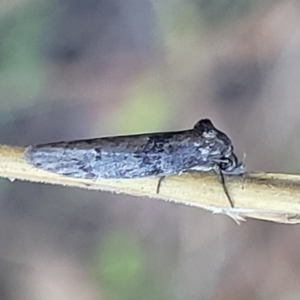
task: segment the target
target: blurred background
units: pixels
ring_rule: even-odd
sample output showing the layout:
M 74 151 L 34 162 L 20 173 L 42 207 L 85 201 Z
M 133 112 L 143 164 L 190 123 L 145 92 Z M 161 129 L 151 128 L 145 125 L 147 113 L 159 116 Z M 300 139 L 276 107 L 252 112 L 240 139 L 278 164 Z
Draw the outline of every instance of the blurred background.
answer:
M 292 0 L 175 0 L 171 1 L 145 0 L 84 0 L 0 0 L 0 143 L 16 145 L 146 132 L 190 129 L 200 118 L 209 118 L 230 137 L 240 158 L 246 153 L 246 166 L 249 171 L 265 171 L 299 173 L 300 163 L 298 151 L 300 143 L 300 1 Z M 47 185 L 0 180 L 0 299 L 112 300 L 169 299 L 300 299 L 300 227 L 250 220 L 238 226 L 228 217 L 212 214 L 200 209 L 147 199 Z

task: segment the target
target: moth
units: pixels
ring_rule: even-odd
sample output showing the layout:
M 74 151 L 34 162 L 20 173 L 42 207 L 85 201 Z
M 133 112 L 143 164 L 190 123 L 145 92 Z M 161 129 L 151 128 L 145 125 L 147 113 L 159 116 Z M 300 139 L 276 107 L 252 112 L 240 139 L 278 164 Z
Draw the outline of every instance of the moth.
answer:
M 238 161 L 231 141 L 226 134 L 215 128 L 210 119 L 202 119 L 190 130 L 175 131 L 106 137 L 84 140 L 55 142 L 27 147 L 24 154 L 25 158 L 29 164 L 44 170 L 71 177 L 89 179 L 117 179 L 151 177 L 159 177 L 158 193 L 161 181 L 164 177 L 194 170 L 203 172 L 214 171 L 218 176 L 231 206 L 234 206 L 225 184 L 224 175 L 241 175 L 245 173 L 243 163 Z

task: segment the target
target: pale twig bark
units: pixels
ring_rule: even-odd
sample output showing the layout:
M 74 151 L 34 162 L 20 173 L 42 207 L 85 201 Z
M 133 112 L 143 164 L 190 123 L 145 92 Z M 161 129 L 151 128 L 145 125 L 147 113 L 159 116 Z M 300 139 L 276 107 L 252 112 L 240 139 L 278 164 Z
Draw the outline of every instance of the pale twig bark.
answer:
M 146 196 L 197 207 L 201 207 L 214 213 L 223 213 L 232 217 L 238 222 L 247 217 L 283 223 L 293 224 L 300 223 L 300 175 L 256 173 L 251 173 L 247 174 L 243 177 L 226 177 L 226 183 L 230 194 L 234 202 L 235 207 L 231 208 L 220 183 L 215 174 L 199 173 L 189 173 L 178 176 L 172 176 L 168 177 L 163 180 L 158 195 L 156 192 L 159 178 L 124 179 L 120 180 L 113 180 L 103 179 L 95 181 L 86 179 L 79 179 L 63 176 L 40 170 L 28 164 L 23 157 L 24 148 L 6 146 L 2 145 L 0 148 L 0 177 L 7 178 L 13 181 L 15 179 L 89 189 L 103 191 L 111 191 L 117 193 L 123 193 L 138 196 Z

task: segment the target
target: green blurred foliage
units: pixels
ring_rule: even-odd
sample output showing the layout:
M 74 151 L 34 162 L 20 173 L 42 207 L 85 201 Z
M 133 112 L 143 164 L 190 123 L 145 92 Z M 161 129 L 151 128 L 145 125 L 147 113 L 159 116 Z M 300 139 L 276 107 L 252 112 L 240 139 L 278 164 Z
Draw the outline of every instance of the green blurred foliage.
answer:
M 34 98 L 40 92 L 44 85 L 46 78 L 46 69 L 42 62 L 41 51 L 43 47 L 43 35 L 48 18 L 50 15 L 55 1 L 27 1 L 21 6 L 11 12 L 0 20 L 0 31 L 1 41 L 0 51 L 1 55 L 0 62 L 0 95 L 2 103 L 2 110 L 5 106 L 12 107 L 19 99 Z
M 228 0 L 224 1 L 216 0 L 194 0 L 199 9 L 199 12 L 207 25 L 208 26 L 217 26 L 224 25 L 224 23 L 230 22 L 239 18 L 247 16 L 262 6 L 260 5 L 264 5 L 270 2 L 269 0 L 260 1 L 256 0 Z
M 131 86 L 127 94 L 128 94 L 127 99 L 125 98 L 121 106 L 116 109 L 109 117 L 108 123 L 111 123 L 111 127 L 115 126 L 116 130 L 122 129 L 122 133 L 134 133 L 138 130 L 139 132 L 152 131 L 158 131 L 165 127 L 173 119 L 176 109 L 174 101 L 169 101 L 162 83 L 161 84 L 159 76 L 149 76 L 144 77 L 138 82 Z
M 224 1 L 216 0 L 194 0 L 186 1 L 182 0 L 171 3 L 155 1 L 154 5 L 157 17 L 158 31 L 162 33 L 166 37 L 170 33 L 174 32 L 187 34 L 195 31 L 218 29 L 222 26 L 226 26 L 240 18 L 244 18 L 245 16 L 249 16 L 256 11 L 261 10 L 262 6 L 266 7 L 272 3 L 277 1 L 275 0 L 265 0 L 261 1 L 255 0 L 228 0 Z
M 167 295 L 166 283 L 160 280 L 159 274 L 154 273 L 147 265 L 145 257 L 143 255 L 143 251 L 136 239 L 123 232 L 111 232 L 101 239 L 97 260 L 95 266 L 95 272 L 96 278 L 106 295 L 106 299 L 117 300 L 141 300 L 139 299 L 150 300 L 154 299 L 161 300 L 167 300 L 172 298 Z

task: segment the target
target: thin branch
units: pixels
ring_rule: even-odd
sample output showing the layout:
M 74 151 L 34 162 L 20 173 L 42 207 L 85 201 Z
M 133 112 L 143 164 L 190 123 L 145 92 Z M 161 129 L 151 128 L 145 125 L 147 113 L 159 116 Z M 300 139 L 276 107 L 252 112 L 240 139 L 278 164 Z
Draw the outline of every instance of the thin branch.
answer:
M 178 176 L 169 176 L 162 181 L 159 190 L 159 194 L 156 193 L 159 178 L 124 179 L 120 180 L 101 179 L 96 181 L 85 179 L 79 179 L 63 176 L 37 169 L 26 162 L 23 157 L 24 148 L 0 145 L 0 177 L 7 178 L 13 181 L 15 179 L 89 189 L 103 191 L 111 191 L 117 193 L 123 193 L 138 196 L 146 196 L 202 208 L 212 211 L 214 213 L 221 213 L 229 215 L 238 222 L 247 217 L 283 223 L 291 224 L 300 223 L 300 175 L 261 173 L 251 173 L 247 174 L 243 177 L 230 177 L 226 176 L 226 182 L 230 195 L 234 202 L 234 208 L 231 208 L 227 198 L 218 179 L 215 174 L 199 173 L 189 173 Z

